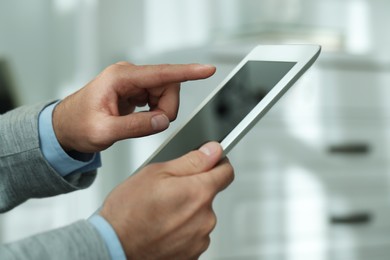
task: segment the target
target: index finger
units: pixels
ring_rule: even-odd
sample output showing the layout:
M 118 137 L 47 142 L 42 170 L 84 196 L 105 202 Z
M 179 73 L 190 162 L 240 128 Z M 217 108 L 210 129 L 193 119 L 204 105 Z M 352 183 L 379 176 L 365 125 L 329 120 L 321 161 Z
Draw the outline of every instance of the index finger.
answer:
M 122 67 L 121 71 L 123 79 L 127 79 L 130 83 L 139 88 L 147 88 L 160 87 L 167 84 L 175 83 L 179 83 L 191 80 L 195 80 L 204 79 L 209 77 L 215 73 L 216 69 L 213 65 L 191 64 L 172 64 L 150 65 L 137 66 L 128 64 L 130 65 L 118 65 Z

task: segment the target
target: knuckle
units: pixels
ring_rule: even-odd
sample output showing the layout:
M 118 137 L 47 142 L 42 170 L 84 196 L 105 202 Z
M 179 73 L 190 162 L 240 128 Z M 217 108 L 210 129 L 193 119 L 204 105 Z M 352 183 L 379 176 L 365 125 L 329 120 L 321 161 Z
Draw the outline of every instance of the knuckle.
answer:
M 143 124 L 142 120 L 138 120 L 134 117 L 128 117 L 125 126 L 125 130 L 130 133 L 131 133 L 136 136 L 142 135 L 143 133 L 143 131 L 147 125 L 145 124 Z
M 214 211 L 210 210 L 206 223 L 206 228 L 208 236 L 215 228 L 217 224 L 217 219 L 216 215 Z
M 199 259 L 202 254 L 208 249 L 211 243 L 211 241 L 210 236 L 204 236 L 206 237 L 202 237 L 197 243 L 193 250 L 193 252 L 191 255 L 191 257 L 186 258 L 188 259 Z
M 101 78 L 105 80 L 107 82 L 115 82 L 116 78 L 116 74 L 117 75 L 119 71 L 119 66 L 121 66 L 117 64 L 113 64 L 107 67 L 99 74 L 99 78 Z
M 229 177 L 231 178 L 229 179 L 231 183 L 232 181 L 233 183 L 235 176 L 235 171 L 232 165 L 230 164 L 228 164 L 228 169 L 227 171 Z
M 155 176 L 161 174 L 165 173 L 166 171 L 166 162 L 162 162 L 158 163 L 152 163 L 146 166 L 144 169 L 145 172 L 148 172 L 149 176 L 150 174 Z
M 186 162 L 187 166 L 189 166 L 192 170 L 196 170 L 200 168 L 202 164 L 202 159 L 200 154 L 196 152 L 192 152 L 190 153 L 185 155 L 184 158 Z
M 123 67 L 124 65 L 131 66 L 135 66 L 130 63 L 122 61 L 114 64 L 112 64 L 105 68 L 102 73 L 102 76 L 112 80 L 116 79 L 120 72 L 121 71 L 123 71 Z
M 163 64 L 156 65 L 156 67 L 158 70 L 158 71 L 161 75 L 165 75 L 168 74 L 171 69 L 172 69 L 173 65 L 168 63 L 161 63 Z
M 228 183 L 230 183 L 234 181 L 235 175 L 235 171 L 231 163 L 227 160 L 224 163 L 224 170 L 226 174 Z
M 201 254 L 206 251 L 209 247 L 211 243 L 211 240 L 209 236 L 206 236 L 203 240 L 203 242 L 200 249 L 200 254 Z
M 102 72 L 106 75 L 114 75 L 118 72 L 119 68 L 118 64 L 113 64 L 109 66 Z
M 114 64 L 120 65 L 131 66 L 135 65 L 134 64 L 127 61 L 120 61 Z

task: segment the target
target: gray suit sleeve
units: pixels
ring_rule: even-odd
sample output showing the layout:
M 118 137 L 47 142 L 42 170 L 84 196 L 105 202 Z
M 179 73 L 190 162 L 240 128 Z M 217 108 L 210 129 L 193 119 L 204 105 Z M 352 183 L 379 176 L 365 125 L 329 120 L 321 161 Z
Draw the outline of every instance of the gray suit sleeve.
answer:
M 4 212 L 31 198 L 38 198 L 52 196 L 88 187 L 95 180 L 96 172 L 94 171 L 62 178 L 47 162 L 41 152 L 40 148 L 38 128 L 38 115 L 46 104 L 22 107 L 0 116 L 0 212 Z M 31 259 L 57 259 L 61 260 L 76 259 L 110 259 L 107 249 L 100 235 L 89 222 L 84 220 L 65 227 L 44 233 L 13 243 L 0 246 L 0 259 L 16 259 L 20 260 Z
M 30 198 L 36 198 L 47 197 L 65 193 L 88 187 L 94 180 L 96 176 L 96 172 L 94 171 L 76 175 L 72 175 L 65 178 L 61 177 L 47 162 L 41 152 L 40 148 L 38 128 L 38 116 L 40 112 L 47 104 L 39 104 L 34 106 L 26 106 L 19 108 L 0 116 L 0 212 L 4 212 L 11 209 Z
M 44 233 L 13 243 L 0 246 L 0 259 L 9 260 L 37 260 L 35 259 L 46 260 L 52 259 L 61 260 L 105 260 L 110 259 L 110 257 L 104 243 L 100 238 L 98 233 L 91 225 L 91 224 L 84 220 L 85 221 L 80 221 L 68 226 Z

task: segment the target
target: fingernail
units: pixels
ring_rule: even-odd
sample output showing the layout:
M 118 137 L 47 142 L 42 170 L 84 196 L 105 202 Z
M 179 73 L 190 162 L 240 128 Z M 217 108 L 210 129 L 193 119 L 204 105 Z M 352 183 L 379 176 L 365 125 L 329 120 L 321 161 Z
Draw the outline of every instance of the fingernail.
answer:
M 210 142 L 200 147 L 199 150 L 200 151 L 206 155 L 209 156 L 215 153 L 220 149 L 220 145 L 218 143 L 214 142 Z
M 166 129 L 167 128 L 168 128 L 170 122 L 169 121 L 168 117 L 164 114 L 160 114 L 152 117 L 151 122 L 152 127 L 154 131 L 161 131 Z

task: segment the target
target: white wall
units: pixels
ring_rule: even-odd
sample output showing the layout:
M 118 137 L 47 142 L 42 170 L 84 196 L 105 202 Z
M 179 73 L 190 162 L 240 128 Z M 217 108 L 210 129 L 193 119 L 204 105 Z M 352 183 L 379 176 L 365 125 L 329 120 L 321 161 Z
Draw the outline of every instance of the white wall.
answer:
M 269 41 L 262 33 L 267 30 L 291 31 L 293 35 L 303 31 L 329 37 L 339 37 L 340 43 L 339 50 L 348 51 L 352 53 L 376 56 L 382 59 L 390 59 L 390 35 L 387 31 L 389 0 L 324 0 L 320 1 L 304 0 L 146 0 L 40 0 L 30 1 L 14 0 L 12 1 L 0 1 L 0 58 L 4 57 L 8 59 L 13 70 L 19 104 L 29 104 L 44 100 L 60 97 L 79 88 L 106 66 L 119 60 L 128 60 L 142 63 L 215 61 L 203 57 L 197 46 L 208 45 L 216 41 L 241 41 L 243 36 L 253 41 L 249 45 Z M 92 189 L 55 199 L 32 201 L 1 217 L 3 225 L 0 234 L 0 240 L 7 241 L 24 237 L 39 231 L 63 225 L 77 219 L 85 217 L 97 207 L 112 187 L 126 177 L 134 167 L 141 162 L 134 159 L 144 158 L 133 141 L 124 141 L 103 153 L 103 167 L 100 171 L 99 178 Z M 215 239 L 222 239 L 207 257 L 218 256 L 219 245 L 226 245 L 226 232 L 220 231 Z M 230 63 L 225 67 L 221 66 L 220 73 L 212 81 L 204 83 L 214 85 L 234 64 Z M 226 51 L 221 57 L 220 53 L 214 57 L 219 59 L 235 57 L 229 62 L 237 62 L 237 56 Z M 32 216 L 35 225 L 25 222 L 25 214 Z M 234 197 L 238 191 L 236 187 L 229 196 Z M 191 98 L 188 102 L 194 107 L 196 100 Z M 189 113 L 190 107 L 185 107 L 183 113 Z M 190 96 L 198 94 L 194 90 Z M 324 40 L 324 45 L 330 44 Z M 327 39 L 322 37 L 315 39 Z
M 13 1 L 0 1 L 0 58 L 4 58 L 8 60 L 12 71 L 15 84 L 18 88 L 14 91 L 20 104 L 31 103 L 53 97 L 53 90 L 50 86 L 52 81 L 51 59 L 51 44 L 52 38 L 50 34 L 50 6 L 46 0 L 38 0 L 33 2 L 18 0 Z

